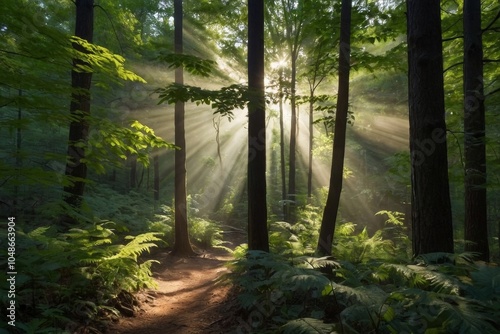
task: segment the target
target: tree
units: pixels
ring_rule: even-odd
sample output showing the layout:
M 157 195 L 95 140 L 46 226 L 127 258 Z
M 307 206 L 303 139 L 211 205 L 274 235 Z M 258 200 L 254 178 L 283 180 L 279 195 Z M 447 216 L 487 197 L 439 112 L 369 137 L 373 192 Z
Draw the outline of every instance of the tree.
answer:
M 266 177 L 266 143 L 264 77 L 264 0 L 248 0 L 248 92 L 249 96 L 248 109 L 248 228 L 248 246 L 250 250 L 256 250 L 269 251 L 269 245 L 267 227 Z
M 288 200 L 296 201 L 296 159 L 297 115 L 296 93 L 297 75 L 297 62 L 301 48 L 303 39 L 303 30 L 305 21 L 304 4 L 304 0 L 281 0 L 281 5 L 283 13 L 283 22 L 285 26 L 285 40 L 287 44 L 291 64 L 290 99 L 291 112 L 289 158 Z M 294 206 L 292 203 L 289 208 L 289 219 L 294 220 Z
M 481 21 L 481 2 L 476 0 L 464 0 L 464 34 L 464 129 L 465 141 L 464 145 L 465 161 L 465 250 L 479 253 L 479 259 L 489 262 L 488 230 L 487 217 L 486 174 L 485 124 L 485 115 L 483 73 L 483 55 Z
M 335 228 L 342 187 L 344 159 L 349 96 L 350 51 L 351 17 L 351 12 L 352 4 L 350 0 L 342 0 L 340 32 L 339 63 L 339 83 L 336 114 L 334 140 L 332 158 L 332 164 L 328 196 L 323 214 L 319 238 L 317 248 L 317 252 L 321 255 L 330 255 Z
M 284 112 L 283 105 L 285 97 L 288 96 L 288 87 L 284 85 L 288 83 L 287 72 L 285 72 L 286 60 L 284 56 L 285 52 L 284 47 L 285 41 L 285 37 L 282 8 L 271 1 L 265 8 L 265 31 L 269 33 L 270 46 L 265 49 L 267 58 L 271 65 L 271 69 L 275 70 L 278 78 L 277 85 L 278 90 L 276 98 L 279 110 L 280 162 L 281 195 L 281 204 L 283 216 L 283 220 L 288 220 L 288 205 L 289 201 L 287 193 L 286 174 L 285 136 L 284 119 Z
M 73 68 L 71 72 L 71 82 L 72 90 L 70 108 L 70 112 L 72 116 L 69 133 L 69 141 L 67 153 L 69 157 L 66 164 L 65 175 L 69 178 L 72 183 L 64 187 L 66 203 L 76 209 L 80 208 L 84 191 L 87 174 L 87 164 L 85 161 L 85 150 L 82 146 L 87 141 L 89 130 L 88 117 L 90 114 L 90 90 L 92 78 L 92 71 L 88 69 L 89 64 L 80 57 L 73 59 Z M 94 0 L 75 0 L 76 12 L 75 35 L 76 36 L 92 44 L 93 36 L 94 12 Z M 87 52 L 80 44 L 73 43 L 73 48 L 78 52 L 84 53 Z
M 408 30 L 409 100 L 410 139 L 412 198 L 412 239 L 414 255 L 435 252 L 453 252 L 453 233 L 448 176 L 446 129 L 444 114 L 443 63 L 441 39 L 440 2 L 431 0 L 407 0 Z
M 186 152 L 185 131 L 184 118 L 185 110 L 183 101 L 175 101 L 175 144 L 179 149 L 175 151 L 175 237 L 175 241 L 172 254 L 179 256 L 188 256 L 194 254 L 194 252 L 189 241 L 187 211 L 186 178 Z M 175 54 L 183 54 L 183 15 L 182 0 L 174 0 L 174 34 Z M 183 75 L 183 67 L 180 66 L 175 69 L 175 83 L 182 86 L 184 82 Z
M 314 118 L 315 104 L 318 99 L 315 94 L 318 87 L 332 72 L 336 67 L 336 57 L 332 57 L 332 50 L 338 41 L 338 36 L 332 32 L 334 28 L 330 26 L 334 23 L 333 15 L 326 15 L 334 12 L 326 10 L 330 4 L 326 7 L 321 8 L 321 15 L 317 15 L 313 21 L 305 27 L 309 38 L 307 39 L 304 47 L 307 60 L 307 68 L 304 75 L 307 79 L 309 90 L 309 95 L 307 99 L 309 103 L 309 146 L 308 169 L 307 194 L 309 199 L 312 199 L 313 160 L 314 128 Z M 315 3 L 316 12 L 318 12 L 319 3 Z

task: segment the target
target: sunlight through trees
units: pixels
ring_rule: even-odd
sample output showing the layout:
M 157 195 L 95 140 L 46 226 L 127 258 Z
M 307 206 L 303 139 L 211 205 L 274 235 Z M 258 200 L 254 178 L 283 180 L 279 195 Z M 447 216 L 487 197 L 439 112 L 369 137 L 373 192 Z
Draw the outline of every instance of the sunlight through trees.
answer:
M 214 330 L 296 333 L 322 332 L 457 332 L 494 333 L 499 331 L 498 264 L 500 257 L 500 59 L 500 5 L 495 0 L 473 1 L 389 0 L 385 1 L 225 0 L 99 0 L 3 0 L 0 15 L 0 210 L 5 227 L 0 234 L 5 256 L 0 258 L 9 279 L 0 285 L 1 333 L 102 333 L 123 316 L 140 315 L 139 298 L 157 285 L 163 289 L 169 280 L 159 283 L 158 262 L 168 272 L 174 263 L 195 262 L 212 273 L 195 281 L 210 291 L 219 291 L 211 280 L 217 269 L 205 266 L 218 251 L 231 258 L 225 278 L 232 288 L 227 296 L 230 309 L 222 322 L 213 309 L 203 313 L 211 321 L 187 321 L 186 329 L 195 332 Z M 154 298 L 174 298 L 179 291 L 159 291 Z

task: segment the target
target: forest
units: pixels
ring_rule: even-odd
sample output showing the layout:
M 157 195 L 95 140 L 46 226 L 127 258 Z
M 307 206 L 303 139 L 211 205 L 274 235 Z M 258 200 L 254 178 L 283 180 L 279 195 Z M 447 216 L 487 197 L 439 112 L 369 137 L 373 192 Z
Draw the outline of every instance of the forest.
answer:
M 291 333 L 500 333 L 500 5 L 497 0 L 119 0 L 2 0 L 0 15 L 0 262 L 2 270 L 0 334 L 7 333 Z

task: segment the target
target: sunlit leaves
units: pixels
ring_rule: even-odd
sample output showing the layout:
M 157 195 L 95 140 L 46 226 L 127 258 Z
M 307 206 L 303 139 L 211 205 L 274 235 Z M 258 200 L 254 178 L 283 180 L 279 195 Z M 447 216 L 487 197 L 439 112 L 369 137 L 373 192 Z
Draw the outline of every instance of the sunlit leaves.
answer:
M 335 122 L 336 99 L 336 95 L 332 95 L 322 94 L 323 95 L 307 96 L 297 96 L 297 104 L 311 103 L 312 102 L 315 113 L 321 113 L 322 117 L 317 118 L 313 123 L 314 124 L 322 123 L 327 129 L 333 130 Z M 351 110 L 348 113 L 348 118 L 347 122 L 352 125 L 355 118 Z
M 84 145 L 87 155 L 85 162 L 98 172 L 104 173 L 107 166 L 114 166 L 119 167 L 121 163 L 120 160 L 125 160 L 131 155 L 135 155 L 140 163 L 146 166 L 149 166 L 149 153 L 152 148 L 161 148 L 174 149 L 178 147 L 165 141 L 156 135 L 152 129 L 135 120 L 131 122 L 129 127 L 125 127 L 117 125 L 109 120 L 102 119 L 92 121 L 93 125 L 96 129 L 91 132 L 88 142 Z
M 384 210 L 383 210 L 376 213 L 374 214 L 377 215 L 387 215 L 387 219 L 385 223 L 388 224 L 403 226 L 404 224 L 404 213 Z
M 225 87 L 218 90 L 210 90 L 199 87 L 186 85 L 181 85 L 173 83 L 164 88 L 158 88 L 155 92 L 159 94 L 160 99 L 158 104 L 165 103 L 174 104 L 177 102 L 193 102 L 197 104 L 206 104 L 215 109 L 214 114 L 218 113 L 226 117 L 230 120 L 234 119 L 233 112 L 234 109 L 241 109 L 245 108 L 248 102 L 248 88 L 243 85 L 236 84 Z
M 70 40 L 77 48 L 73 49 L 74 57 L 82 62 L 75 63 L 74 71 L 91 73 L 95 71 L 101 71 L 108 75 L 110 78 L 141 82 L 145 83 L 145 80 L 136 74 L 124 68 L 125 59 L 121 56 L 113 53 L 106 48 L 89 42 L 76 36 L 72 36 Z
M 288 322 L 280 328 L 279 333 L 286 334 L 307 334 L 330 333 L 337 333 L 337 330 L 341 330 L 340 325 L 336 324 L 326 324 L 321 320 L 313 318 L 300 318 Z
M 163 53 L 158 56 L 159 61 L 165 62 L 169 64 L 169 68 L 182 68 L 191 74 L 200 76 L 205 77 L 209 77 L 213 73 L 216 62 L 208 59 L 202 59 L 198 57 L 190 55 L 184 54 L 167 53 Z

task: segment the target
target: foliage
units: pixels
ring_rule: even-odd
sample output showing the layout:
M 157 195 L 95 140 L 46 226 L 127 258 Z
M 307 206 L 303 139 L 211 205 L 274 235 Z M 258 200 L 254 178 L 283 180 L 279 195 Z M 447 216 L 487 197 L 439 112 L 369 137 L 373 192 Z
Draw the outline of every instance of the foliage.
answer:
M 223 241 L 222 230 L 219 224 L 213 221 L 206 219 L 194 217 L 190 220 L 189 229 L 191 240 L 204 249 L 208 249 L 212 247 L 221 247 L 225 242 Z
M 83 39 L 76 36 L 71 36 L 69 40 L 74 46 L 79 46 L 79 48 L 73 48 L 69 49 L 72 54 L 73 58 L 81 60 L 82 62 L 77 63 L 74 69 L 75 71 L 80 72 L 92 73 L 97 68 L 111 78 L 118 80 L 123 80 L 136 81 L 146 83 L 144 79 L 131 71 L 125 69 L 124 64 L 126 59 L 121 56 L 113 53 L 108 50 L 108 49 L 98 45 L 90 43 Z M 105 86 L 97 84 L 98 86 L 105 87 Z
M 217 63 L 213 61 L 205 59 L 201 59 L 195 56 L 183 54 L 162 53 L 158 57 L 159 61 L 165 62 L 169 64 L 169 68 L 177 68 L 181 67 L 186 70 L 191 74 L 198 75 L 204 77 L 208 77 L 212 74 L 214 65 Z
M 190 239 L 195 245 L 205 250 L 214 247 L 228 249 L 222 245 L 226 244 L 223 240 L 222 229 L 219 223 L 212 220 L 191 215 L 188 227 Z M 165 235 L 165 239 L 168 244 L 173 244 L 173 240 L 174 222 L 172 218 L 173 214 L 173 209 L 165 205 L 161 207 L 161 212 L 154 215 L 154 218 L 149 222 L 148 227 L 151 231 L 163 232 Z
M 152 129 L 136 120 L 130 122 L 129 127 L 119 126 L 115 123 L 107 119 L 93 118 L 90 122 L 95 126 L 95 130 L 91 132 L 88 142 L 84 146 L 87 153 L 85 162 L 98 173 L 106 173 L 106 167 L 121 167 L 123 161 L 132 155 L 136 157 L 137 161 L 148 167 L 150 161 L 150 154 L 151 150 L 156 148 L 179 149 L 176 146 L 165 141 L 156 135 Z
M 120 312 L 115 308 L 120 295 L 148 287 L 152 288 L 156 285 L 152 278 L 151 265 L 158 261 L 150 260 L 142 261 L 138 259 L 142 253 L 147 252 L 159 242 L 160 233 L 145 233 L 135 236 L 126 236 L 122 241 L 111 228 L 113 224 L 109 222 L 72 229 L 61 235 L 52 227 L 39 227 L 28 232 L 18 231 L 18 256 L 16 266 L 18 273 L 16 280 L 16 302 L 27 307 L 20 309 L 16 323 L 29 332 L 29 327 L 36 327 L 36 333 L 48 332 L 50 327 L 60 328 L 85 323 L 100 327 L 103 321 L 117 316 Z M 6 303 L 7 294 L 4 290 L 2 303 Z
M 229 263 L 233 273 L 228 275 L 241 289 L 239 296 L 241 308 L 239 325 L 256 333 L 278 332 L 283 333 L 370 333 L 430 332 L 443 333 L 454 332 L 495 333 L 499 330 L 500 300 L 497 296 L 499 267 L 473 262 L 474 254 L 469 253 L 457 254 L 437 253 L 425 254 L 411 261 L 411 246 L 406 234 L 403 213 L 384 210 L 376 214 L 386 217 L 385 227 L 369 235 L 365 227 L 360 232 L 352 222 L 339 225 L 335 233 L 334 257 L 317 258 L 312 256 L 317 237 L 317 227 L 322 210 L 308 205 L 299 214 L 300 220 L 294 225 L 284 222 L 272 223 L 270 229 L 271 250 L 279 255 L 250 251 L 243 247 L 235 250 L 236 261 Z
M 243 109 L 246 105 L 248 101 L 247 87 L 239 84 L 235 84 L 216 90 L 209 90 L 194 86 L 174 84 L 176 83 L 173 83 L 164 88 L 158 88 L 155 92 L 159 94 L 159 104 L 166 102 L 172 104 L 174 104 L 179 101 L 183 102 L 194 101 L 197 105 L 202 104 L 210 105 L 215 110 L 214 114 L 218 113 L 226 117 L 230 120 L 234 119 L 233 112 L 234 109 Z
M 333 132 L 335 123 L 336 96 L 329 95 L 323 94 L 324 95 L 306 96 L 297 96 L 297 104 L 312 103 L 314 106 L 314 113 L 319 113 L 323 116 L 317 119 L 312 123 L 317 124 L 323 123 L 322 124 Z M 353 111 L 348 109 L 347 123 L 354 126 L 355 117 Z
M 307 205 L 298 209 L 297 217 L 298 219 L 297 223 L 293 224 L 286 222 L 272 222 L 269 229 L 269 238 L 272 251 L 287 256 L 293 256 L 312 255 L 315 251 L 315 244 L 319 235 L 319 223 L 321 219 L 321 209 L 312 205 Z
M 335 261 L 330 258 L 297 257 L 290 261 L 275 255 L 249 251 L 246 256 L 231 264 L 233 279 L 243 290 L 239 296 L 242 309 L 240 324 L 244 321 L 258 333 L 276 332 L 285 333 L 361 333 L 376 332 L 385 333 L 418 332 L 497 333 L 499 326 L 500 300 L 496 297 L 492 298 L 498 288 L 497 280 L 500 273 L 497 267 L 490 267 L 472 262 L 467 254 L 457 256 L 455 263 L 431 263 L 401 264 L 376 261 L 354 264 L 345 260 Z M 440 259 L 444 254 L 426 254 L 426 259 Z

